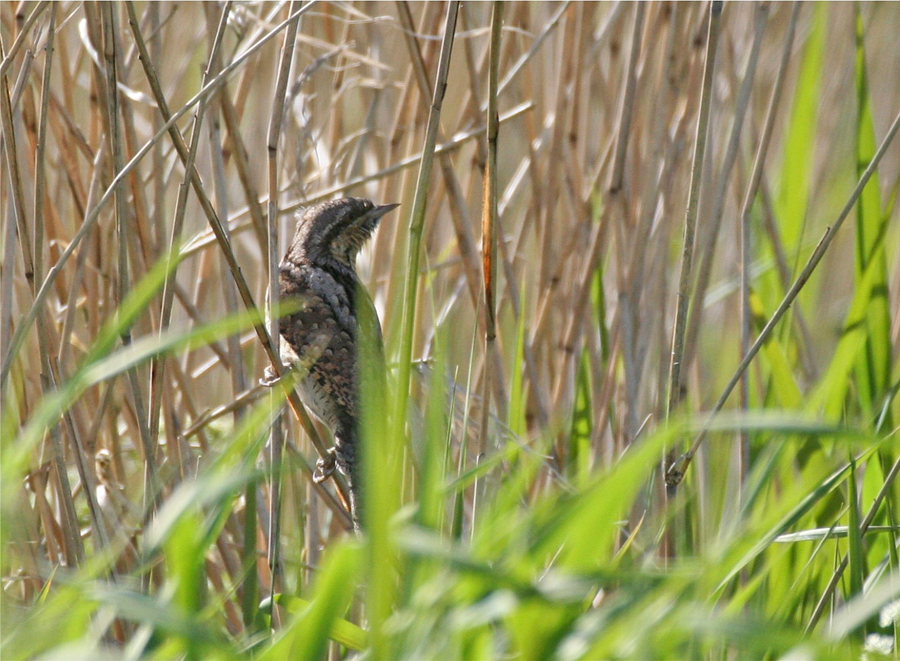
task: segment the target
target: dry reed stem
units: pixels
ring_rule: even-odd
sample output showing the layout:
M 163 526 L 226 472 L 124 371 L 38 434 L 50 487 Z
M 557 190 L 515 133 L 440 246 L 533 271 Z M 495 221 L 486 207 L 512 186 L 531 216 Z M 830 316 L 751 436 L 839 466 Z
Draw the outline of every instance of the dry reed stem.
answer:
M 449 152 L 436 150 L 435 154 L 439 156 L 439 162 L 459 251 L 473 307 L 476 311 L 481 324 L 487 328 L 488 322 L 484 317 L 485 311 L 480 294 L 482 279 L 479 269 L 477 252 L 462 188 L 455 173 Z M 418 44 L 412 36 L 413 30 L 412 20 L 407 3 L 402 2 L 398 4 L 398 12 L 404 31 L 414 74 L 423 104 L 433 95 L 432 89 Z M 506 397 L 503 376 L 502 358 L 496 343 L 488 343 L 487 350 L 492 368 L 499 376 L 490 382 L 494 392 L 500 417 L 504 418 Z M 439 125 L 437 139 L 443 143 L 444 138 Z M 472 113 L 478 112 L 476 106 L 472 103 L 467 103 Z M 477 99 L 477 95 L 473 92 L 469 101 Z M 490 120 L 485 128 L 490 133 Z M 476 79 L 472 76 L 473 89 Z
M 699 197 L 701 181 L 701 172 L 705 159 L 709 114 L 712 92 L 712 80 L 715 69 L 716 54 L 719 35 L 719 25 L 722 9 L 722 2 L 714 0 L 711 4 L 707 41 L 707 54 L 705 62 L 704 76 L 695 142 L 689 197 L 682 242 L 681 270 L 671 356 L 668 401 L 666 412 L 666 419 L 670 416 L 683 397 L 681 371 L 684 351 L 685 321 L 689 302 L 696 221 L 699 207 Z
M 4 71 L 0 93 L 0 116 L 2 120 L 5 159 L 10 178 L 12 193 L 12 216 L 18 228 L 18 239 L 25 268 L 25 276 L 31 295 L 35 292 L 35 268 L 34 247 L 27 217 L 22 166 L 19 157 L 19 142 L 14 124 L 13 105 L 8 86 L 8 78 Z M 66 468 L 64 443 L 57 422 L 49 428 L 51 456 L 58 493 L 61 500 L 61 512 L 64 552 L 68 566 L 77 566 L 84 560 L 85 552 L 81 538 L 74 504 L 73 493 Z M 43 307 L 38 312 L 39 350 L 41 370 L 40 381 L 42 391 L 47 397 L 55 390 L 49 355 L 52 340 Z M 27 50 L 13 98 L 17 98 L 30 68 L 32 53 Z M 35 189 L 36 193 L 42 192 L 41 176 L 38 180 Z M 52 38 L 50 36 L 47 68 L 49 72 L 49 58 L 52 51 Z M 43 222 L 35 219 L 35 228 L 42 227 Z M 46 105 L 42 102 L 42 116 L 46 116 Z M 43 164 L 39 153 L 36 168 Z M 47 89 L 44 85 L 42 97 L 46 97 Z M 55 24 L 55 10 L 50 22 Z M 36 214 L 41 213 L 39 206 L 34 209 Z M 9 247 L 13 247 L 16 241 L 10 240 Z M 37 8 L 30 17 L 36 18 Z M 13 45 L 21 44 L 21 38 Z M 43 148 L 43 141 L 38 148 Z
M 278 146 L 282 128 L 287 88 L 292 62 L 299 21 L 299 15 L 288 27 L 283 40 L 267 137 L 269 198 L 267 211 L 268 225 L 267 265 L 268 279 L 268 305 L 269 333 L 272 338 L 280 338 L 278 314 L 273 314 L 272 306 L 277 307 L 279 302 L 278 261 L 279 240 L 278 227 Z M 276 584 L 280 583 L 281 570 L 279 549 L 281 506 L 281 476 L 283 441 L 283 419 L 280 414 L 274 417 L 269 440 L 270 452 L 269 501 L 268 555 L 269 569 L 272 574 L 269 596 L 272 604 L 273 627 L 280 623 L 279 610 L 275 604 Z M 277 340 L 274 347 L 275 358 L 280 361 L 280 346 Z M 294 15 L 296 2 L 292 0 L 288 13 Z M 274 392 L 270 397 L 270 406 L 275 406 Z
M 690 366 L 696 350 L 699 330 L 704 307 L 703 303 L 708 285 L 722 218 L 728 184 L 731 179 L 731 171 L 737 159 L 740 138 L 755 74 L 768 8 L 765 3 L 760 3 L 757 8 L 754 38 L 733 113 L 734 119 L 726 150 L 725 157 L 716 184 L 709 221 L 708 235 L 698 260 L 699 264 L 694 295 L 694 302 L 690 310 L 687 325 L 683 362 L 684 366 Z
M 159 327 L 160 336 L 169 328 L 176 287 L 177 263 L 173 263 L 174 252 L 181 239 L 189 192 L 188 184 L 192 174 L 202 132 L 202 124 L 206 106 L 205 98 L 197 105 L 192 121 L 190 144 L 185 162 L 185 176 L 179 187 L 174 216 L 166 251 L 169 266 L 163 289 Z M 165 382 L 166 356 L 161 356 L 151 360 L 150 373 L 150 421 L 151 437 L 156 438 L 158 434 L 160 410 Z M 229 7 L 227 3 L 216 31 L 201 86 L 207 83 L 211 74 L 214 75 L 213 64 L 222 42 Z M 133 2 L 126 5 L 141 60 L 147 69 L 151 66 L 144 42 L 139 36 L 139 29 L 134 11 Z
M 95 79 L 102 99 L 101 109 L 105 110 L 103 117 L 105 133 L 112 162 L 114 183 L 110 186 L 113 194 L 116 229 L 117 268 L 114 300 L 117 305 L 122 305 L 128 295 L 130 279 L 128 245 L 131 235 L 124 185 L 124 177 L 115 178 L 124 167 L 124 146 L 120 128 L 118 81 L 118 67 L 117 30 L 115 12 L 109 4 L 99 6 L 100 17 L 87 12 L 89 31 L 95 47 L 102 45 L 105 85 L 98 74 Z M 162 486 L 158 478 L 155 441 L 151 441 L 150 431 L 136 368 L 131 368 L 126 373 L 145 464 L 145 481 L 143 493 L 146 500 L 145 511 L 148 515 L 154 510 L 162 495 Z M 123 346 L 131 345 L 131 326 L 121 328 L 120 337 Z
M 484 362 L 479 444 L 477 462 L 481 461 L 488 456 L 489 451 L 496 452 L 503 446 L 499 439 L 490 440 L 489 425 L 493 386 L 502 382 L 502 366 L 497 345 L 497 307 L 495 292 L 497 288 L 498 190 L 497 172 L 499 120 L 497 101 L 503 5 L 497 0 L 492 5 L 489 53 L 487 107 L 487 147 L 482 197 L 482 274 L 484 290 L 484 349 L 487 356 L 496 357 L 496 361 L 489 359 Z M 480 521 L 479 508 L 483 509 L 493 485 L 483 478 L 476 481 L 473 520 Z M 506 401 L 501 391 L 493 404 L 498 411 L 505 411 Z M 500 419 L 505 420 L 507 415 L 499 413 Z
M 629 191 L 622 191 L 625 172 L 625 161 L 633 114 L 638 60 L 641 50 L 641 36 L 644 19 L 644 9 L 642 5 L 635 5 L 635 11 L 630 55 L 625 84 L 619 129 L 616 133 L 617 138 L 606 204 L 612 213 L 620 212 L 615 223 L 616 241 L 624 254 L 626 244 L 625 232 L 628 221 Z M 637 392 L 638 378 L 635 351 L 635 316 L 628 291 L 634 291 L 634 282 L 629 286 L 626 268 L 630 267 L 632 278 L 638 273 L 634 261 L 628 264 L 622 259 L 617 259 L 616 263 L 620 294 L 618 298 L 616 312 L 622 328 L 622 350 L 627 403 L 624 433 L 626 441 L 630 443 L 637 431 Z
M 43 11 L 50 3 L 45 0 L 37 3 L 23 23 L 19 27 L 19 32 L 8 52 L 2 53 L 3 58 L 0 62 L 0 78 L 5 77 L 7 71 L 12 64 L 19 51 L 22 47 L 32 26 Z
M 394 420 L 399 421 L 404 420 L 409 396 L 410 374 L 418 281 L 421 240 L 424 221 L 425 207 L 436 143 L 442 105 L 447 84 L 447 78 L 459 3 L 452 0 L 447 9 L 447 15 L 427 127 L 408 230 L 409 234 L 406 263 L 407 267 L 403 299 L 397 398 Z

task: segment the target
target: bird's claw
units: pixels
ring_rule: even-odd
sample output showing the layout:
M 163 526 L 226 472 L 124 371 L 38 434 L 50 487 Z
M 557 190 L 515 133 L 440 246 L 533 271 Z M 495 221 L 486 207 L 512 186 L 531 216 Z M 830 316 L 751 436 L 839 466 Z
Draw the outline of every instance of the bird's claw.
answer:
M 331 447 L 325 457 L 319 458 L 316 463 L 316 469 L 313 475 L 313 481 L 318 484 L 323 482 L 334 474 L 336 467 L 336 458 L 335 449 Z
M 273 387 L 281 378 L 273 367 L 270 365 L 265 368 L 263 377 L 259 379 L 259 384 L 264 387 Z

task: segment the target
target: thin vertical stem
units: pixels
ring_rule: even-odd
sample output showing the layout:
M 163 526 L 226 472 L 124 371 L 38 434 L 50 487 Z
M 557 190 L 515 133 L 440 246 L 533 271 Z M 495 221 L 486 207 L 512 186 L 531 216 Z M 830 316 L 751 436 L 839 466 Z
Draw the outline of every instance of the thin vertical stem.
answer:
M 198 105 L 193 116 L 190 142 L 185 163 L 185 175 L 180 185 L 172 227 L 166 254 L 169 260 L 178 259 L 174 252 L 180 239 L 185 216 L 187 200 L 190 190 L 190 181 L 202 131 L 202 124 L 207 100 L 203 99 Z M 150 421 L 151 437 L 156 439 L 159 423 L 159 413 L 164 385 L 166 361 L 165 356 L 160 356 L 151 363 L 151 408 Z M 164 285 L 159 328 L 160 336 L 166 331 L 169 325 L 174 301 L 177 263 L 168 270 Z M 212 72 L 212 63 L 216 56 L 220 47 L 231 3 L 226 3 L 210 52 L 210 56 L 202 84 L 206 84 Z M 134 11 L 132 3 L 127 3 L 129 13 Z
M 704 74 L 691 175 L 689 198 L 684 227 L 680 278 L 675 322 L 673 335 L 668 402 L 666 412 L 667 420 L 682 398 L 682 379 L 681 372 L 684 349 L 685 325 L 689 299 L 692 270 L 695 231 L 699 205 L 699 195 L 707 141 L 709 117 L 712 93 L 712 86 L 719 32 L 719 26 L 723 2 L 716 0 L 711 5 L 707 41 L 707 49 Z
M 46 337 L 47 327 L 42 303 L 37 301 L 33 243 L 27 220 L 24 185 L 18 157 L 18 144 L 14 121 L 8 78 L 2 68 L 0 92 L 0 118 L 2 122 L 4 150 L 10 182 L 12 215 L 18 230 L 18 238 L 25 267 L 25 275 L 30 291 L 35 297 L 34 307 L 37 313 L 39 340 L 38 344 L 42 370 L 40 377 L 42 390 L 46 396 L 52 389 L 52 382 Z M 65 464 L 65 452 L 58 424 L 53 424 L 50 430 L 52 461 L 57 480 L 57 492 L 62 505 L 60 514 L 65 540 L 66 561 L 73 566 L 80 564 L 84 557 L 84 548 L 80 535 L 71 486 Z M 48 62 L 46 66 L 42 103 L 42 124 L 46 113 L 46 101 L 50 94 L 47 84 L 52 40 L 48 44 Z M 42 157 L 35 164 L 42 171 Z M 55 11 L 50 21 L 55 23 Z M 36 9 L 31 16 L 37 18 Z M 13 51 L 6 57 L 11 60 Z M 36 193 L 38 189 L 39 180 L 36 184 Z
M 448 4 L 431 106 L 429 112 L 413 204 L 409 222 L 405 280 L 403 292 L 400 349 L 398 360 L 398 387 L 391 436 L 394 448 L 400 448 L 405 437 L 405 424 L 410 385 L 420 254 L 427 198 L 442 107 L 445 93 L 459 6 L 459 2 L 454 0 Z M 385 630 L 385 625 L 393 609 L 394 577 L 388 562 L 387 566 L 371 568 L 368 592 L 368 617 L 371 624 L 372 658 L 391 658 L 390 638 Z M 391 508 L 390 503 L 382 503 L 369 510 L 369 542 L 367 546 L 370 558 L 386 558 L 390 543 L 388 514 Z M 373 488 L 383 486 L 369 481 Z M 392 467 L 395 462 L 388 459 L 388 467 Z M 367 470 L 367 478 L 373 473 Z
M 408 403 L 418 282 L 420 252 L 426 204 L 442 105 L 446 89 L 459 1 L 452 1 L 448 7 L 432 101 L 427 123 L 425 141 L 422 152 L 412 211 L 410 216 L 403 303 L 400 349 L 398 372 L 398 388 L 394 421 L 401 431 Z
M 482 205 L 482 258 L 485 310 L 485 357 L 496 353 L 496 306 L 495 297 L 497 270 L 497 222 L 498 204 L 497 143 L 499 127 L 497 102 L 501 35 L 503 11 L 503 4 L 496 0 L 492 6 L 487 109 L 487 148 Z M 485 458 L 489 450 L 489 423 L 491 407 L 492 380 L 500 376 L 494 373 L 492 361 L 485 359 L 484 364 L 481 421 L 478 461 Z M 481 478 L 475 491 L 476 505 L 484 507 L 487 488 L 487 478 Z M 477 521 L 479 508 L 475 507 L 475 517 Z
M 696 350 L 700 326 L 704 307 L 701 302 L 707 289 L 715 255 L 715 247 L 720 229 L 730 175 L 738 155 L 741 134 L 754 78 L 768 13 L 768 3 L 760 3 L 757 9 L 754 37 L 744 76 L 735 105 L 733 124 L 723 164 L 718 179 L 713 199 L 708 236 L 704 250 L 698 257 L 698 273 L 694 294 L 695 300 L 699 302 L 691 307 L 686 328 L 685 347 L 682 360 L 684 365 L 690 365 Z
M 277 161 L 279 140 L 282 129 L 285 101 L 299 21 L 299 16 L 288 26 L 283 42 L 267 138 L 268 162 L 268 188 L 269 196 L 267 213 L 268 223 L 267 268 L 268 274 L 268 320 L 270 337 L 275 339 L 274 350 L 276 359 L 280 361 L 280 349 L 278 339 L 280 335 L 278 316 L 272 312 L 272 307 L 277 307 L 279 298 L 278 267 L 278 178 Z M 269 443 L 270 461 L 268 556 L 271 577 L 270 586 L 273 626 L 276 626 L 278 616 L 274 598 L 276 586 L 280 579 L 278 546 L 280 525 L 281 473 L 283 442 L 283 418 L 280 414 L 274 417 Z M 276 397 L 273 391 L 269 397 L 271 407 L 276 407 Z M 294 14 L 296 0 L 292 0 L 288 14 Z
M 118 95 L 116 7 L 107 2 L 100 5 L 103 34 L 103 43 L 106 77 L 106 101 L 109 125 L 107 139 L 112 157 L 114 182 L 112 186 L 117 232 L 117 283 L 116 294 L 117 304 L 121 305 L 127 296 L 129 288 L 129 265 L 128 254 L 129 218 L 124 180 L 120 175 L 124 170 L 124 147 L 119 127 L 119 112 Z M 145 510 L 148 514 L 153 511 L 161 494 L 156 465 L 156 442 L 151 436 L 136 368 L 132 367 L 126 372 L 144 453 L 145 471 L 144 493 L 150 504 Z M 124 327 L 119 338 L 126 347 L 131 344 L 131 327 Z
M 450 154 L 442 150 L 435 150 L 446 189 L 451 218 L 456 235 L 458 248 L 471 298 L 479 318 L 479 323 L 483 323 L 484 310 L 481 305 L 481 294 L 478 252 L 469 221 L 464 193 L 457 176 Z M 424 63 L 424 59 L 415 36 L 415 30 L 408 2 L 398 2 L 398 15 L 404 30 L 404 35 L 413 65 L 412 70 L 423 103 L 426 107 L 433 92 Z M 488 349 L 488 358 L 491 362 L 496 376 L 493 381 L 493 390 L 498 412 L 505 419 L 505 390 L 502 374 L 502 358 L 496 345 L 492 344 Z M 439 126 L 437 140 L 444 142 L 442 132 Z
M 56 27 L 56 4 L 50 12 L 41 94 L 41 103 L 35 164 L 34 213 L 34 278 L 31 285 L 43 279 L 44 198 L 46 177 L 45 160 L 47 117 L 49 101 L 51 94 L 51 78 Z M 87 504 L 95 541 L 95 550 L 104 548 L 109 542 L 105 526 L 101 524 L 95 496 L 93 476 L 86 466 L 86 455 L 72 418 L 72 411 L 66 410 L 64 416 L 73 454 Z M 41 380 L 45 394 L 58 389 L 63 367 L 55 364 L 50 348 L 59 344 L 58 337 L 53 336 L 53 327 L 48 324 L 46 311 L 40 310 L 37 321 L 42 370 Z M 57 425 L 51 431 L 53 444 L 62 448 L 60 431 Z

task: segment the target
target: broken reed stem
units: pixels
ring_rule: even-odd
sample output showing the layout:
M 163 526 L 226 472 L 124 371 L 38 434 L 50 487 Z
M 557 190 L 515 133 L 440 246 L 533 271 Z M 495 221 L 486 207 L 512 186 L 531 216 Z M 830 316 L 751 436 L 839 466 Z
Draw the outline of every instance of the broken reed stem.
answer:
M 274 352 L 276 361 L 280 361 L 280 341 L 279 316 L 273 313 L 273 307 L 277 308 L 279 300 L 278 259 L 279 236 L 278 197 L 278 146 L 282 128 L 286 94 L 298 28 L 299 16 L 288 27 L 283 41 L 267 138 L 269 202 L 267 210 L 268 226 L 267 238 L 268 306 L 267 313 L 270 336 L 275 339 Z M 274 415 L 269 443 L 270 449 L 268 557 L 270 572 L 270 598 L 272 605 L 273 627 L 278 619 L 278 609 L 275 603 L 276 586 L 280 579 L 278 547 L 281 509 L 280 505 L 281 491 L 280 487 L 283 443 L 282 414 Z M 276 406 L 275 393 L 271 392 L 268 399 L 272 408 Z M 296 0 L 292 0 L 288 14 L 294 14 Z
M 696 452 L 706 435 L 711 421 L 723 407 L 731 393 L 750 363 L 773 332 L 774 328 L 790 307 L 815 270 L 844 221 L 856 203 L 862 191 L 877 167 L 900 127 L 900 113 L 897 114 L 885 137 L 834 223 L 826 230 L 803 269 L 745 356 L 727 384 L 689 450 L 675 461 L 669 468 L 666 475 L 667 484 L 674 486 L 680 483 Z
M 688 206 L 685 218 L 681 263 L 681 270 L 673 337 L 669 389 L 665 418 L 668 419 L 682 398 L 681 371 L 684 350 L 685 324 L 690 292 L 695 231 L 699 204 L 699 195 L 706 148 L 713 79 L 719 33 L 719 25 L 723 3 L 719 0 L 711 3 L 704 74 L 691 175 Z

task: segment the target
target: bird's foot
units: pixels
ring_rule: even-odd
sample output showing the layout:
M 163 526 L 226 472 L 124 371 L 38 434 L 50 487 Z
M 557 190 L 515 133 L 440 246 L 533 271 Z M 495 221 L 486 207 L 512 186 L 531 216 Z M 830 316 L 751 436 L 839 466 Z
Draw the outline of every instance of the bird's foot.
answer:
M 313 481 L 318 484 L 328 479 L 335 472 L 336 466 L 336 454 L 334 448 L 330 448 L 326 456 L 317 460 L 316 469 L 313 475 Z
M 259 384 L 264 387 L 273 387 L 281 378 L 273 367 L 270 365 L 265 368 L 263 377 L 259 379 Z

